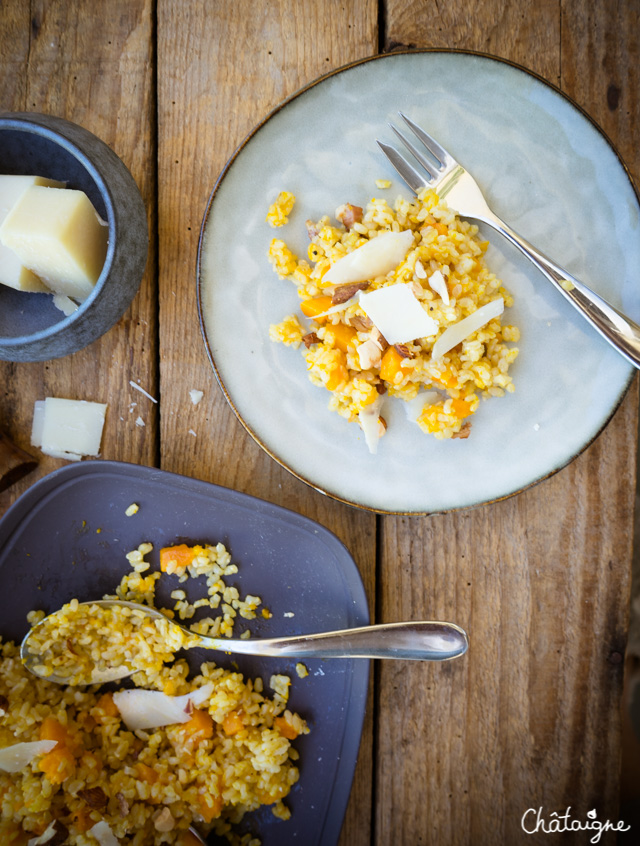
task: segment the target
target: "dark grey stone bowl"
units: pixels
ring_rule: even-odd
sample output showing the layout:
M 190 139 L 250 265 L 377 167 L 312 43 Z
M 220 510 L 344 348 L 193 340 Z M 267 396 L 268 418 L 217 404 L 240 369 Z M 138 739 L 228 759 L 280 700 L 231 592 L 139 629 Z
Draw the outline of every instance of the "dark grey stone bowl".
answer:
M 109 330 L 124 314 L 138 290 L 145 267 L 148 249 L 148 231 L 145 207 L 137 185 L 125 165 L 105 143 L 84 128 L 54 116 L 32 113 L 0 113 L 0 174 L 38 175 L 67 182 L 68 187 L 84 191 L 109 227 L 109 244 L 104 267 L 92 293 L 71 316 L 67 317 L 53 305 L 51 296 L 21 292 L 0 284 L 0 359 L 11 361 L 41 361 L 63 357 L 84 348 Z

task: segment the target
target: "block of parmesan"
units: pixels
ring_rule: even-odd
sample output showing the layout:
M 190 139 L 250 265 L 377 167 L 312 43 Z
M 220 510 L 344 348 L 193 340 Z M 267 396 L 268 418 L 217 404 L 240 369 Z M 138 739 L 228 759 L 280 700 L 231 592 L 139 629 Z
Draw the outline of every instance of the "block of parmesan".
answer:
M 0 243 L 12 250 L 24 265 L 37 275 L 55 293 L 83 301 L 89 296 L 101 272 L 107 252 L 108 228 L 101 220 L 85 193 L 77 190 L 54 188 L 35 185 L 27 188 L 8 215 L 0 228 Z
M 99 452 L 106 411 L 106 404 L 86 401 L 48 397 L 43 401 L 35 401 L 31 440 L 32 445 L 41 449 L 45 454 L 68 460 L 79 460 L 84 456 L 97 456 Z
M 50 292 L 44 283 L 30 270 L 26 267 L 12 250 L 0 243 L 0 283 L 18 290 L 30 292 Z M 0 228 L 10 212 L 27 189 L 34 185 L 63 188 L 65 183 L 39 176 L 17 175 L 0 175 Z

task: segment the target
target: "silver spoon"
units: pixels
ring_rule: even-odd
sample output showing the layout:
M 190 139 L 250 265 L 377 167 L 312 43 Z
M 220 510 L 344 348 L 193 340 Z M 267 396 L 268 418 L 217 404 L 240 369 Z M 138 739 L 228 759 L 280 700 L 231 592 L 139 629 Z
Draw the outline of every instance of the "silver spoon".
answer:
M 417 621 L 372 625 L 335 631 L 285 637 L 257 639 L 240 639 L 218 638 L 198 635 L 197 647 L 218 650 L 224 653 L 296 658 L 377 658 L 434 661 L 449 660 L 464 654 L 469 646 L 465 631 L 452 623 L 431 621 Z M 31 630 L 22 641 L 20 655 L 24 666 L 33 673 L 56 683 L 68 684 L 68 678 L 57 675 L 43 675 L 39 668 L 43 662 L 41 656 L 30 648 L 30 642 L 35 631 L 50 618 L 45 618 Z M 84 604 L 108 606 L 120 605 L 142 612 L 150 618 L 169 620 L 162 612 L 148 606 L 122 600 L 100 600 Z M 102 683 L 123 678 L 134 673 L 135 669 L 122 665 L 102 670 L 96 669 L 91 676 L 91 683 Z M 192 637 L 197 635 L 170 619 L 170 624 L 182 629 Z

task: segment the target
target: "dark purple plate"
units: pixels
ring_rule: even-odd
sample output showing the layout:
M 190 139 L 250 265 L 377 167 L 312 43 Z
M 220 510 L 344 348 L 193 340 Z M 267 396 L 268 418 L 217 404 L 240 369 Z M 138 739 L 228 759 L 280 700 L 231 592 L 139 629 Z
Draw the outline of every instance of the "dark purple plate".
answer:
M 29 629 L 25 614 L 33 608 L 51 612 L 73 597 L 88 601 L 113 591 L 123 575 L 130 570 L 125 554 L 145 541 L 153 542 L 154 550 L 147 558 L 157 570 L 160 547 L 179 542 L 225 543 L 240 571 L 226 580 L 244 593 L 258 594 L 274 616 L 247 622 L 253 636 L 282 636 L 363 625 L 369 622 L 367 600 L 357 567 L 345 546 L 326 528 L 293 512 L 228 489 L 151 468 L 109 461 L 86 461 L 56 470 L 29 489 L 0 520 L 0 633 L 5 639 L 20 640 Z M 295 671 L 295 660 L 239 656 L 215 655 L 218 665 L 237 668 L 248 677 L 262 676 L 267 693 L 271 673 L 286 673 L 292 680 L 289 707 L 306 718 L 312 731 L 294 742 L 300 753 L 300 777 L 286 801 L 293 814 L 287 822 L 276 819 L 268 807 L 246 817 L 241 829 L 254 831 L 266 846 L 332 846 L 339 838 L 358 752 L 366 702 L 369 662 L 364 660 L 306 660 L 310 675 L 300 680 Z M 163 577 L 167 591 L 158 590 L 159 601 L 167 601 L 174 580 Z M 194 666 L 213 657 L 211 653 L 193 650 Z M 125 510 L 134 502 L 140 506 L 137 514 L 127 518 Z

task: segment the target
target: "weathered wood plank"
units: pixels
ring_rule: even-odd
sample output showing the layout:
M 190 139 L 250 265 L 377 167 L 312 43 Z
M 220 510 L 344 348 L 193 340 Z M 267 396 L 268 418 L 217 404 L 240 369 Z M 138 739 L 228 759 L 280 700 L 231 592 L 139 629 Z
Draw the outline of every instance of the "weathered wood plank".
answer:
M 372 609 L 375 595 L 375 516 L 333 502 L 292 477 L 261 450 L 236 419 L 216 383 L 198 330 L 195 291 L 195 263 L 200 225 L 215 178 L 239 142 L 273 107 L 300 87 L 325 72 L 351 60 L 376 52 L 376 4 L 370 0 L 345 5 L 335 0 L 320 5 L 292 0 L 216 4 L 214 16 L 209 3 L 160 0 L 158 7 L 159 180 L 161 397 L 162 466 L 265 498 L 316 519 L 337 534 L 353 554 L 363 576 Z M 372 750 L 370 710 L 342 842 L 363 845 L 370 843 Z M 195 387 L 206 394 L 195 408 L 190 404 L 188 392 Z
M 387 518 L 383 521 L 379 594 L 381 615 L 448 617 L 468 628 L 472 646 L 468 658 L 449 667 L 381 666 L 377 721 L 378 768 L 375 843 L 440 844 L 545 842 L 545 835 L 529 836 L 521 828 L 522 815 L 530 807 L 561 813 L 570 805 L 582 819 L 595 807 L 599 818 L 617 820 L 620 754 L 619 716 L 629 594 L 637 419 L 636 384 L 602 435 L 574 463 L 549 480 L 505 502 L 467 512 L 416 519 Z M 451 3 L 443 5 L 392 0 L 387 4 L 384 43 L 483 50 L 525 65 L 566 90 L 603 125 L 636 174 L 638 163 L 632 128 L 638 124 L 638 85 L 632 70 L 639 49 L 632 2 L 617 4 L 615 15 L 609 4 L 571 2 L 560 4 Z M 583 835 L 567 836 L 563 842 L 579 842 Z
M 3 46 L 0 62 L 0 110 L 46 112 L 70 119 L 98 135 L 124 160 L 140 187 L 149 212 L 151 243 L 145 278 L 131 307 L 116 326 L 86 349 L 64 359 L 40 363 L 16 364 L 0 361 L 0 425 L 15 443 L 28 450 L 34 401 L 52 395 L 107 402 L 108 408 L 101 456 L 147 464 L 156 463 L 157 435 L 157 409 L 129 386 L 129 380 L 138 380 L 152 395 L 157 391 L 156 376 L 157 348 L 155 274 L 155 163 L 152 0 L 109 3 L 107 15 L 103 5 L 87 2 L 70 4 L 56 1 L 43 3 L 3 3 L 0 18 L 0 42 Z M 38 470 L 0 495 L 0 514 L 34 481 L 65 462 L 43 456 Z M 138 414 L 146 421 L 144 427 L 134 424 Z M 131 402 L 136 402 L 135 414 L 130 412 Z

